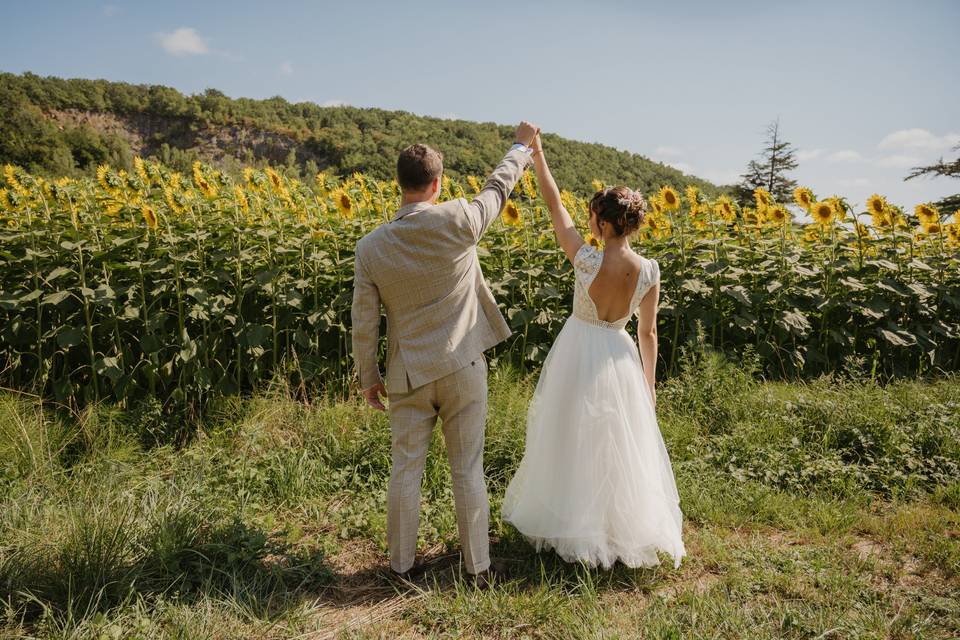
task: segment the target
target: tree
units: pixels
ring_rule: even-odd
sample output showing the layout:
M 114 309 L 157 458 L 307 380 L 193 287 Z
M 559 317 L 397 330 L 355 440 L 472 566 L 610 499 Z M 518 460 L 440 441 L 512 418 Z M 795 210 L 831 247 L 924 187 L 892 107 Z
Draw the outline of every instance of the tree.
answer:
M 798 165 L 792 144 L 783 140 L 779 128 L 779 119 L 768 125 L 766 146 L 760 154 L 760 161 L 751 160 L 745 173 L 741 175 L 742 181 L 736 188 L 736 197 L 741 206 L 753 203 L 753 191 L 761 187 L 767 190 L 776 201 L 787 202 L 791 200 L 793 190 L 796 186 L 796 181 L 787 177 L 786 173 L 795 169 Z
M 912 168 L 910 174 L 904 178 L 904 181 L 923 176 L 928 177 L 943 177 L 960 178 L 960 157 L 950 162 L 945 162 L 941 156 L 938 162 L 931 165 Z M 934 204 L 942 211 L 956 210 L 960 209 L 960 193 L 947 196 Z M 960 151 L 960 145 L 953 147 L 953 151 Z

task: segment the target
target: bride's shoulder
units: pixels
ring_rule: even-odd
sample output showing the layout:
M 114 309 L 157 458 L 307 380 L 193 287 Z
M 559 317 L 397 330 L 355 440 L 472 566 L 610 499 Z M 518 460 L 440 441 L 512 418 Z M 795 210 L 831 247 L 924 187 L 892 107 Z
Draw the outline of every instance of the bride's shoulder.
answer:
M 637 257 L 639 261 L 641 271 L 646 277 L 645 279 L 650 282 L 655 282 L 660 280 L 660 270 L 658 262 L 654 259 L 637 253 Z
M 588 270 L 600 264 L 602 260 L 602 251 L 596 248 L 588 242 L 584 242 L 575 255 L 573 262 L 575 268 L 583 270 Z

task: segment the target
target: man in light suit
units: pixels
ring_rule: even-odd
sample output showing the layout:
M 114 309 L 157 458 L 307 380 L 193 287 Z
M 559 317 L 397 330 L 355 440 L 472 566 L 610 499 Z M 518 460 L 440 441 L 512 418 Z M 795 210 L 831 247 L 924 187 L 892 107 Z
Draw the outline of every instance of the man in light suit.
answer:
M 392 437 L 392 469 L 388 492 L 387 537 L 392 572 L 405 576 L 414 565 L 419 522 L 420 486 L 432 430 L 440 416 L 451 468 L 459 533 L 466 570 L 483 584 L 491 578 L 488 530 L 489 506 L 482 464 L 487 400 L 487 369 L 483 352 L 507 338 L 511 333 L 481 272 L 477 254 L 478 241 L 501 212 L 512 189 L 530 162 L 531 146 L 539 128 L 523 121 L 516 130 L 515 142 L 472 202 L 462 198 L 437 204 L 442 184 L 442 155 L 421 143 L 404 149 L 397 162 L 397 177 L 402 193 L 401 206 L 392 221 L 364 236 L 356 245 L 352 327 L 353 353 L 363 394 L 370 406 L 384 411 L 381 395 L 389 398 L 389 418 Z M 387 316 L 386 389 L 380 375 L 378 357 L 381 304 Z

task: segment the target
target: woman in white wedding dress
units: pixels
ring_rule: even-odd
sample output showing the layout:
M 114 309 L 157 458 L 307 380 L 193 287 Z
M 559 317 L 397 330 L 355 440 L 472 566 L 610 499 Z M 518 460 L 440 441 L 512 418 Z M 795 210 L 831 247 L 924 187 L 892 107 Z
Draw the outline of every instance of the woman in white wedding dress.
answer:
M 593 235 L 604 240 L 604 252 L 585 242 L 562 204 L 537 135 L 533 151 L 537 177 L 550 212 L 558 241 L 575 268 L 574 307 L 546 358 L 528 411 L 525 454 L 506 491 L 501 514 L 538 549 L 552 549 L 566 561 L 608 568 L 618 561 L 630 567 L 659 565 L 658 550 L 671 555 L 677 567 L 686 553 L 682 539 L 682 515 L 671 465 L 655 416 L 656 311 L 659 297 L 659 268 L 657 262 L 634 253 L 627 239 L 642 223 L 646 207 L 643 196 L 622 186 L 599 191 L 590 202 L 590 227 Z M 638 314 L 638 346 L 624 328 L 634 314 Z

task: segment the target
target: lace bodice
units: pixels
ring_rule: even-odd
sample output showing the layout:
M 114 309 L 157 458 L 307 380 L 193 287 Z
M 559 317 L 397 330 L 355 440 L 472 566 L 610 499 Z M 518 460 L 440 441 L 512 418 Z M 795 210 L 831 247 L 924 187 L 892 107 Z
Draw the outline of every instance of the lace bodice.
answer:
M 575 281 L 573 315 L 579 319 L 594 325 L 618 329 L 624 328 L 632 316 L 637 312 L 640 303 L 647 291 L 655 284 L 659 282 L 660 276 L 659 265 L 655 260 L 641 257 L 642 264 L 636 287 L 629 305 L 630 311 L 625 317 L 615 322 L 607 322 L 599 319 L 595 305 L 589 294 L 589 289 L 601 266 L 603 253 L 586 242 L 578 251 L 574 259 Z

